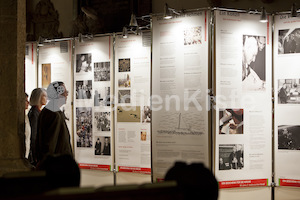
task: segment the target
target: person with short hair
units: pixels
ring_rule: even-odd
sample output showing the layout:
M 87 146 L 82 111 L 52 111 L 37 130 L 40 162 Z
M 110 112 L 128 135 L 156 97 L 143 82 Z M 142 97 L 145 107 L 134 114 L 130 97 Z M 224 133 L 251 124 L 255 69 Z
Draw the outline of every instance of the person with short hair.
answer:
M 36 156 L 36 151 L 35 147 L 37 131 L 37 126 L 38 118 L 42 108 L 42 106 L 46 104 L 47 102 L 47 94 L 45 89 L 41 88 L 35 88 L 31 93 L 30 100 L 29 102 L 31 106 L 31 108 L 28 113 L 28 116 L 30 124 L 31 129 L 30 142 L 30 149 L 28 158 L 31 164 L 35 166 L 37 161 Z

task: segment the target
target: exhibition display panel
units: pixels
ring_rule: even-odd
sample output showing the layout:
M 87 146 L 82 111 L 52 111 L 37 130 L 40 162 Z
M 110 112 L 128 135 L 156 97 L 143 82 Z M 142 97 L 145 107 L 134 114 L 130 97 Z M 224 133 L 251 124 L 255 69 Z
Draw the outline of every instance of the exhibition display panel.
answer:
M 36 43 L 34 42 L 27 42 L 25 48 L 25 91 L 29 96 L 30 97 L 32 90 L 36 88 L 37 86 L 37 61 L 37 50 Z
M 268 186 L 272 181 L 272 75 L 272 31 L 271 26 L 272 22 L 270 16 L 267 23 L 263 23 L 259 22 L 259 15 L 244 13 L 215 10 L 215 69 L 216 73 L 215 110 L 215 174 L 220 184 L 220 188 L 259 186 Z
M 300 125 L 299 121 L 300 113 L 300 65 L 299 61 L 300 55 L 300 18 L 293 18 L 288 14 L 280 14 L 274 16 L 274 97 L 274 146 L 275 184 L 281 186 L 285 186 L 300 187 L 300 170 L 299 166 L 300 162 L 298 158 L 300 157 Z
M 72 108 L 71 106 L 72 102 L 72 98 L 71 94 L 73 89 L 72 85 L 72 40 L 66 40 L 68 41 L 55 42 L 47 43 L 42 46 L 38 46 L 38 87 L 46 89 L 50 83 L 56 81 L 61 81 L 65 83 L 66 88 L 69 92 L 69 96 L 67 99 L 66 104 L 61 107 L 61 111 L 62 110 L 66 117 L 66 122 L 71 134 L 72 132 L 72 127 L 73 121 Z
M 209 27 L 210 11 L 204 10 L 203 11 L 189 12 L 176 16 L 172 19 L 164 20 L 162 16 L 153 16 L 152 21 L 153 46 L 152 51 L 152 57 L 153 61 L 152 66 L 152 174 L 154 182 L 163 180 L 168 169 L 172 167 L 176 161 L 180 161 L 189 163 L 194 162 L 202 162 L 209 168 L 209 153 L 208 130 L 209 126 L 208 117 L 208 109 L 210 102 L 207 95 L 208 89 L 209 40 L 208 33 Z
M 115 153 L 116 170 L 122 172 L 131 172 L 151 174 L 151 154 L 150 150 L 151 132 L 150 128 L 151 118 L 150 102 L 151 48 L 151 32 L 144 32 L 141 36 L 130 34 L 128 38 L 124 38 L 120 35 L 115 36 L 115 75 L 114 79 L 115 83 Z
M 88 39 L 81 41 L 75 39 L 74 62 L 74 98 L 74 142 L 75 158 L 78 163 L 80 168 L 85 169 L 95 169 L 107 171 L 111 171 L 114 169 L 113 164 L 113 134 L 112 100 L 111 96 L 113 89 L 112 90 L 113 72 L 113 43 L 112 36 L 105 36 L 101 37 L 96 37 L 92 39 Z

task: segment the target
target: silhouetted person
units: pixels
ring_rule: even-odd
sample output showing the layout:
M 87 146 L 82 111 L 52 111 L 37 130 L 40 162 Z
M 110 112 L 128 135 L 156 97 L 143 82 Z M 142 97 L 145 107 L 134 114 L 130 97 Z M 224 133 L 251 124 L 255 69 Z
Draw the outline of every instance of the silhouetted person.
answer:
M 71 155 L 67 154 L 63 155 L 55 154 L 57 155 L 49 155 L 44 158 L 37 166 L 37 170 L 42 170 L 46 171 L 46 179 L 50 189 L 62 187 L 79 187 L 80 183 L 80 171 L 78 165 Z
M 205 167 L 202 163 L 193 163 L 189 165 L 183 162 L 176 162 L 174 166 L 169 169 L 165 177 L 165 181 L 172 180 L 177 181 L 178 187 L 183 193 L 185 199 L 193 199 L 214 200 L 218 200 L 218 183 L 216 179 L 210 170 Z

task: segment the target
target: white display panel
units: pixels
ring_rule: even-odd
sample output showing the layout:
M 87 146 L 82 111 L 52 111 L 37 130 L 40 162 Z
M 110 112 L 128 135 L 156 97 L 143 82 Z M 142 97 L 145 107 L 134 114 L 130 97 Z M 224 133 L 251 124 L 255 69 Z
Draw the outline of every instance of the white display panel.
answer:
M 107 36 L 105 37 L 99 37 L 84 41 L 83 42 L 75 41 L 74 66 L 74 144 L 76 161 L 79 163 L 79 167 L 83 169 L 94 169 L 108 171 L 113 171 L 113 144 L 112 131 L 113 125 L 111 104 L 112 80 L 113 75 L 112 56 L 112 36 Z
M 32 43 L 26 43 L 25 58 L 25 91 L 29 96 L 30 97 L 32 90 L 36 88 L 37 86 L 37 66 L 36 59 L 37 61 L 37 56 L 36 51 L 37 53 L 36 43 L 34 42 L 30 42 Z
M 72 109 L 71 105 L 72 99 L 72 77 L 72 41 L 71 40 L 67 41 L 49 43 L 46 43 L 42 46 L 39 47 L 38 63 L 38 77 L 39 81 L 38 86 L 47 89 L 48 85 L 52 82 L 56 81 L 60 81 L 64 82 L 66 87 L 69 92 L 69 96 L 68 96 L 66 104 L 61 107 L 61 109 L 64 113 L 66 117 L 66 122 L 72 139 Z
M 220 188 L 264 186 L 270 185 L 272 172 L 272 56 L 272 40 L 271 17 L 267 23 L 259 23 L 259 15 L 222 11 L 215 11 L 215 34 L 216 78 L 215 82 L 216 86 L 215 97 L 216 104 L 215 109 L 215 174 L 220 184 Z
M 283 15 L 276 15 L 274 19 L 275 20 L 274 35 L 274 99 L 275 97 L 274 106 L 274 132 L 275 172 L 275 181 L 276 185 L 285 186 L 293 186 L 300 187 L 300 162 L 298 158 L 300 157 L 300 123 L 299 119 L 300 115 L 300 65 L 299 61 L 300 57 L 300 18 L 292 18 L 287 14 Z
M 209 42 L 208 38 L 208 34 L 210 15 L 208 11 L 199 11 L 195 12 L 189 12 L 169 20 L 164 20 L 162 16 L 154 16 L 152 20 L 153 26 L 153 45 L 152 86 L 152 161 L 153 182 L 163 180 L 168 169 L 172 167 L 176 161 L 180 161 L 189 163 L 196 162 L 201 162 L 209 168 L 208 121 L 208 80 L 208 46 Z
M 151 161 L 150 148 L 151 134 L 150 125 L 151 121 L 150 98 L 151 53 L 151 34 L 150 32 L 144 33 L 140 36 L 130 35 L 126 39 L 116 35 L 115 48 L 115 124 L 115 143 L 116 169 L 120 172 L 131 172 L 151 174 Z

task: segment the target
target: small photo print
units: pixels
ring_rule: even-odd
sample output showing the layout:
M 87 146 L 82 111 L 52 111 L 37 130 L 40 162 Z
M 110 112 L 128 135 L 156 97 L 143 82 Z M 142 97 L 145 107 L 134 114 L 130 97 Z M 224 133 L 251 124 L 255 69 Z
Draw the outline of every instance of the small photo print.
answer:
M 234 170 L 243 169 L 244 167 L 244 145 L 242 144 L 223 144 L 219 145 L 219 170 L 229 170 L 233 169 Z
M 126 74 L 121 73 L 123 74 L 120 74 L 118 81 L 118 86 L 121 88 L 127 88 L 131 87 L 131 82 L 130 78 L 131 80 L 130 74 L 126 73 Z
M 278 149 L 283 150 L 300 150 L 300 125 L 296 126 L 288 125 L 280 125 L 282 126 L 278 126 Z
M 150 123 L 151 121 L 151 111 L 150 106 L 144 106 L 142 112 L 142 123 Z
M 95 142 L 94 146 L 95 152 L 94 154 L 97 156 L 102 155 L 108 156 L 111 155 L 110 143 L 111 141 L 110 142 L 110 137 L 106 137 L 102 136 L 98 137 L 99 136 L 95 137 Z
M 119 59 L 119 72 L 130 72 L 130 59 L 128 58 L 124 59 Z
M 130 91 L 131 90 L 119 90 L 118 93 L 118 103 L 129 103 L 131 102 Z
M 243 122 L 244 124 L 243 117 L 243 109 L 220 109 L 219 112 L 219 134 L 243 134 Z
M 265 91 L 266 71 L 266 37 L 264 36 L 250 35 L 243 35 L 242 54 L 242 85 L 243 91 Z
M 94 119 L 95 119 L 94 121 L 96 129 L 98 132 L 101 131 L 110 131 L 110 127 L 111 113 L 109 112 L 95 112 L 94 115 Z
M 102 81 L 110 81 L 110 62 L 97 62 L 99 63 L 94 63 L 94 80 L 95 82 Z
M 85 80 L 81 81 L 76 81 L 76 99 L 91 99 L 92 95 L 92 80 Z
M 278 33 L 278 54 L 289 54 L 300 53 L 300 28 L 287 29 L 279 30 Z
M 196 27 L 189 28 L 184 30 L 184 45 L 191 45 L 202 44 L 202 27 L 200 26 Z
M 141 119 L 140 114 L 140 106 L 118 106 L 117 109 L 117 122 L 140 122 Z
M 91 53 L 87 53 L 89 54 L 77 54 L 76 57 L 76 73 L 85 72 L 91 72 L 92 69 L 91 64 L 92 60 L 92 56 Z
M 86 147 L 91 148 L 92 146 L 92 108 L 90 107 L 79 107 L 77 108 L 76 109 L 76 135 L 77 147 Z
M 51 63 L 47 64 L 42 64 L 42 88 L 47 88 L 51 82 Z
M 278 82 L 278 104 L 300 104 L 300 79 L 279 79 Z
M 147 131 L 143 130 L 142 132 L 141 130 L 141 141 L 147 141 Z
M 110 106 L 110 87 L 105 87 L 101 88 L 95 88 L 94 95 L 94 106 Z

